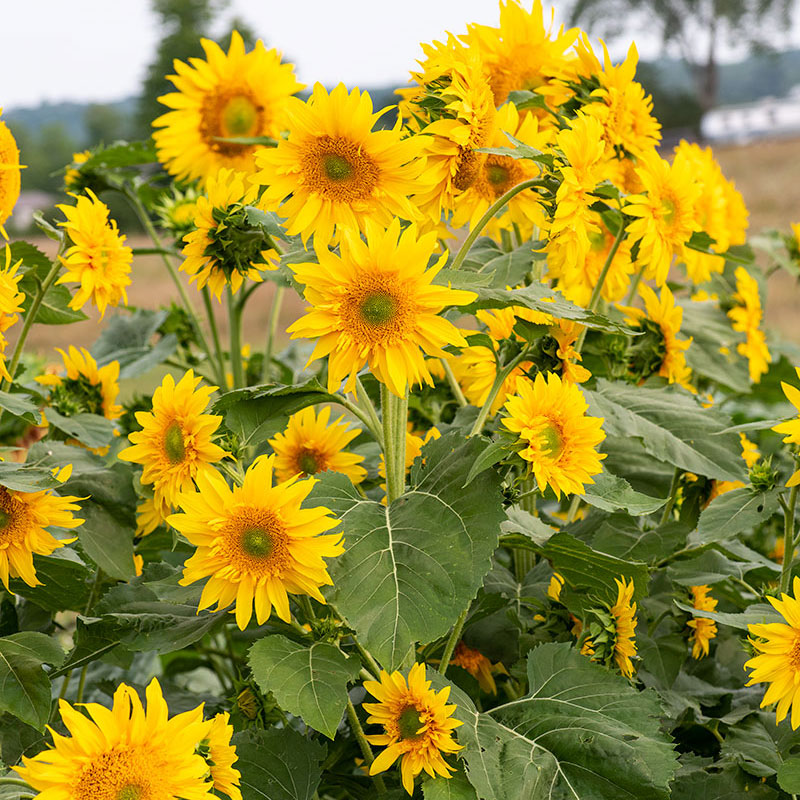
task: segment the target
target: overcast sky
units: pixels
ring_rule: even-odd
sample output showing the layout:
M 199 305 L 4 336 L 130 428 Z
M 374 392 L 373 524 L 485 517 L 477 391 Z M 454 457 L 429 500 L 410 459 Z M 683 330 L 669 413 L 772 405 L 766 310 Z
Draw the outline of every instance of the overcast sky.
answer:
M 55 102 L 65 100 L 107 102 L 137 94 L 147 66 L 152 59 L 160 37 L 148 0 L 1 0 L 3 37 L 0 41 L 0 107 L 34 106 L 45 100 Z M 374 86 L 407 80 L 409 70 L 421 54 L 418 43 L 442 37 L 445 30 L 462 33 L 468 21 L 497 25 L 498 0 L 232 0 L 227 18 L 235 14 L 247 20 L 269 47 L 276 47 L 295 63 L 301 82 Z M 658 43 L 641 32 L 635 36 L 641 55 L 656 55 Z

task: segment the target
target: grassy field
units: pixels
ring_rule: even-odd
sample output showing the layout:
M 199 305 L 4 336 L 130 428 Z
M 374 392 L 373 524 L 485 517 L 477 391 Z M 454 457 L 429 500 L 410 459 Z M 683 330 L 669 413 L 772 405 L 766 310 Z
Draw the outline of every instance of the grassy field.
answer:
M 800 221 L 800 138 L 720 148 L 715 153 L 726 175 L 733 180 L 743 194 L 750 212 L 750 231 L 754 232 L 777 227 L 788 230 L 789 223 Z M 159 256 L 138 256 L 134 261 L 132 285 L 127 294 L 131 305 L 153 308 L 176 298 L 176 292 Z M 800 286 L 786 274 L 776 274 L 770 281 L 767 308 L 767 325 L 777 328 L 796 341 L 800 342 Z M 35 326 L 30 338 L 33 347 L 43 352 L 66 344 L 62 337 L 67 334 L 69 343 L 89 346 L 98 335 L 98 318 L 93 313 L 91 319 L 72 326 L 67 331 L 57 326 Z M 267 281 L 256 293 L 247 310 L 244 322 L 244 341 L 254 348 L 262 348 L 266 330 L 266 322 L 275 286 Z M 281 316 L 279 345 L 286 342 L 285 328 L 302 312 L 303 300 L 292 293 L 287 293 Z M 215 302 L 222 335 L 226 335 L 226 322 L 223 307 Z M 190 286 L 190 294 L 200 307 L 200 295 Z M 50 240 L 41 240 L 38 246 L 52 251 Z M 136 238 L 130 244 L 147 247 L 148 241 Z

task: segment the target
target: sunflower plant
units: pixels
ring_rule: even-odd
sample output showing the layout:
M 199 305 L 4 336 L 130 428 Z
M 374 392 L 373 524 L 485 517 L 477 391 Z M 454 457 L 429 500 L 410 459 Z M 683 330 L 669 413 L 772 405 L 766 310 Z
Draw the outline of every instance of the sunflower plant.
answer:
M 764 328 L 766 282 L 776 270 L 800 277 L 800 228 L 762 233 L 747 244 L 747 206 L 708 148 L 683 141 L 669 153 L 636 72 L 636 47 L 617 65 L 579 29 L 557 29 L 541 5 L 502 0 L 497 26 L 475 25 L 428 45 L 393 109 L 380 109 L 357 87 L 303 88 L 279 52 L 232 37 L 228 52 L 204 39 L 204 57 L 176 63 L 151 140 L 97 146 L 65 164 L 65 198 L 36 219 L 42 238 L 8 241 L 5 227 L 25 178 L 16 144 L 0 120 L 0 583 L 0 797 L 52 800 L 361 799 L 554 800 L 789 798 L 800 795 L 800 582 L 797 502 L 800 485 L 800 350 Z M 128 303 L 141 249 L 159 258 L 175 289 L 169 305 L 135 308 Z M 56 353 L 33 351 L 32 329 L 100 319 L 95 343 L 64 336 Z M 151 242 L 133 247 L 105 204 L 113 193 L 129 202 Z M 244 341 L 243 318 L 258 321 L 259 341 Z

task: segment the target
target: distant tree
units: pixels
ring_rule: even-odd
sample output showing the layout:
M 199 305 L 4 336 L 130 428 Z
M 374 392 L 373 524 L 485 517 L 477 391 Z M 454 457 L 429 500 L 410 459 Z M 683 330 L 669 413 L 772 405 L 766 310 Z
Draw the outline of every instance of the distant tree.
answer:
M 664 45 L 676 48 L 691 70 L 698 104 L 703 112 L 717 105 L 719 90 L 719 50 L 723 44 L 748 52 L 772 47 L 776 38 L 790 27 L 794 0 L 576 0 L 571 13 L 571 24 L 580 23 L 594 34 L 611 38 L 631 30 L 657 30 Z
M 109 144 L 118 139 L 126 137 L 129 120 L 118 110 L 111 106 L 103 104 L 90 104 L 86 109 L 84 116 L 84 121 L 86 128 L 89 147 L 100 143 Z

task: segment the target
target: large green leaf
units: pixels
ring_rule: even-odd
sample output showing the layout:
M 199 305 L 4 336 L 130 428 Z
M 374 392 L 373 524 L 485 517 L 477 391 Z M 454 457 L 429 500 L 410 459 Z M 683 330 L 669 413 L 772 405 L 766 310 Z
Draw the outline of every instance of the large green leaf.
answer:
M 475 789 L 470 783 L 465 774 L 459 771 L 454 774 L 448 779 L 440 777 L 426 779 L 422 784 L 424 800 L 477 800 L 477 795 Z
M 617 513 L 609 516 L 600 523 L 591 540 L 592 547 L 600 552 L 630 561 L 640 561 L 650 564 L 657 562 L 673 554 L 685 544 L 690 529 L 680 523 L 671 521 L 652 529 L 640 527 L 639 521 L 623 513 Z
M 586 486 L 583 495 L 584 500 L 591 505 L 606 511 L 624 510 L 634 516 L 649 514 L 664 506 L 666 499 L 654 498 L 634 490 L 625 479 L 604 471 L 593 478 L 593 483 Z
M 472 480 L 469 491 L 462 490 L 471 465 L 485 444 L 473 439 L 465 441 L 459 433 L 452 433 L 426 445 L 411 471 L 411 488 L 388 507 L 362 498 L 345 476 L 324 474 L 312 495 L 314 504 L 328 506 L 341 521 L 346 552 L 328 564 L 334 585 L 327 595 L 365 645 L 386 667 L 397 667 L 415 641 L 427 642 L 446 634 L 480 587 L 483 576 L 488 572 L 504 516 L 501 504 L 500 479 L 492 470 L 485 471 Z
M 0 390 L 0 408 L 15 416 L 19 417 L 32 424 L 41 424 L 41 414 L 38 407 L 32 400 L 30 396 L 22 393 L 11 393 Z
M 750 568 L 748 564 L 731 560 L 721 553 L 715 550 L 708 550 L 695 557 L 674 562 L 667 569 L 667 576 L 675 582 L 685 586 L 710 585 L 723 580 L 732 575 L 740 578 Z
M 241 788 L 243 800 L 310 800 L 314 797 L 321 775 L 321 764 L 326 752 L 326 748 L 290 729 L 252 730 L 235 734 L 231 742 L 236 748 L 238 759 L 233 766 L 241 772 Z
M 26 492 L 34 492 L 56 487 L 60 485 L 50 470 L 38 465 L 24 464 L 12 462 L 0 462 L 0 485 L 15 491 Z
M 0 712 L 7 712 L 39 730 L 43 729 L 49 718 L 51 701 L 50 679 L 42 668 L 45 663 L 57 666 L 63 661 L 66 655 L 56 641 L 45 634 L 34 632 L 21 632 L 0 639 Z
M 730 419 L 716 410 L 702 408 L 696 400 L 688 394 L 667 388 L 653 389 L 610 382 L 600 379 L 596 391 L 586 393 L 592 415 L 604 417 L 604 429 L 607 433 L 622 437 L 634 437 L 640 440 L 649 454 L 656 459 L 670 463 L 679 468 L 712 478 L 731 480 L 744 480 L 746 475 L 744 462 L 741 458 L 741 446 L 737 435 L 723 432 L 730 427 Z
M 37 555 L 35 562 L 37 577 L 42 584 L 34 587 L 27 586 L 21 579 L 13 579 L 10 583 L 11 591 L 50 611 L 74 610 L 83 611 L 89 598 L 90 582 L 93 577 L 93 571 L 82 562 L 72 547 L 57 549 L 52 555 Z
M 108 509 L 91 501 L 82 501 L 80 514 L 86 520 L 76 530 L 81 545 L 86 554 L 109 576 L 122 580 L 126 580 L 135 576 L 133 557 L 133 527 L 113 514 Z
M 313 643 L 310 647 L 278 635 L 272 635 L 258 641 L 250 648 L 248 660 L 254 678 L 264 692 L 271 692 L 283 709 L 303 719 L 306 724 L 333 739 L 347 702 L 347 684 L 357 676 L 360 666 L 357 659 L 349 659 L 334 645 L 322 642 Z
M 80 413 L 68 417 L 61 414 L 53 408 L 47 408 L 46 413 L 47 421 L 52 426 L 90 448 L 103 448 L 109 444 L 113 435 L 114 426 L 111 421 L 102 416 L 88 413 Z
M 714 499 L 700 514 L 696 535 L 691 538 L 700 544 L 732 538 L 743 532 L 751 532 L 757 526 L 766 521 L 778 511 L 778 492 L 756 493 L 748 488 L 740 488 L 725 493 Z
M 745 772 L 760 778 L 767 777 L 776 773 L 781 768 L 782 760 L 774 740 L 755 714 L 740 721 L 727 732 L 722 747 L 721 756 L 734 759 Z
M 468 774 L 480 797 L 496 800 L 518 800 L 523 797 L 545 800 L 664 800 L 670 797 L 668 785 L 677 768 L 677 758 L 659 723 L 660 707 L 657 695 L 650 690 L 641 692 L 604 668 L 589 661 L 567 643 L 548 643 L 535 648 L 528 656 L 529 694 L 483 714 L 462 713 L 461 717 L 467 723 L 456 731 L 468 766 Z

